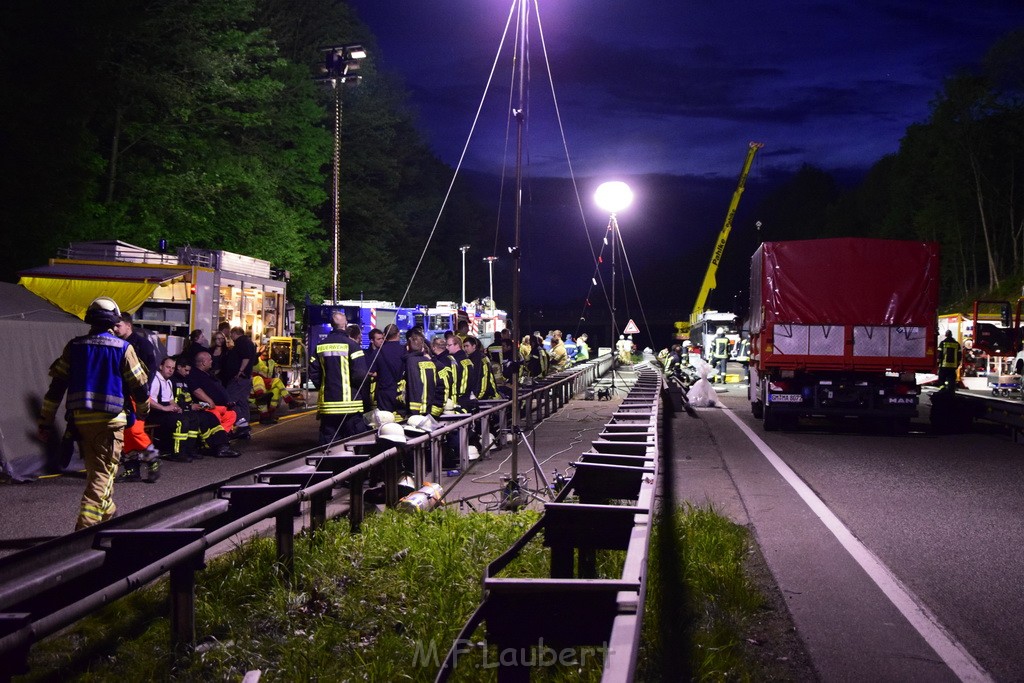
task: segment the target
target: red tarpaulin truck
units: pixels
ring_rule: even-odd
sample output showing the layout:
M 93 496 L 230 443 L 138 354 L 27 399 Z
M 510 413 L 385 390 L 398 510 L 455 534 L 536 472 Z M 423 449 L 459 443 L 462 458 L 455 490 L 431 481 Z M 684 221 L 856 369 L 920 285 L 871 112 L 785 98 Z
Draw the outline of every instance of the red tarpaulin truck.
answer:
M 936 328 L 939 274 L 938 244 L 930 242 L 853 238 L 764 242 L 752 256 L 750 326 L 751 344 L 749 397 L 754 417 L 763 418 L 765 430 L 775 430 L 805 415 L 882 417 L 895 427 L 905 426 L 916 413 L 920 393 L 914 373 L 935 371 Z

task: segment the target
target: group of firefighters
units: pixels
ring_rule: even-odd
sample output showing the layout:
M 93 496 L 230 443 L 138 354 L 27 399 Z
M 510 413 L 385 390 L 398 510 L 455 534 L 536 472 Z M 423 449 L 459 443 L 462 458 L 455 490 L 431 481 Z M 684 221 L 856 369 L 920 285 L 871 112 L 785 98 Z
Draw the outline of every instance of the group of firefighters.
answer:
M 86 483 L 75 528 L 81 529 L 109 519 L 117 511 L 111 494 L 125 453 L 124 471 L 119 478 L 140 478 L 140 467 L 147 467 L 147 482 L 159 478 L 159 457 L 189 461 L 202 450 L 218 457 L 236 457 L 240 454 L 228 445 L 229 435 L 236 431 L 236 420 L 248 434 L 249 402 L 224 400 L 223 388 L 211 373 L 209 350 L 156 360 L 153 345 L 141 345 L 115 301 L 101 296 L 90 304 L 84 316 L 90 332 L 69 341 L 49 369 L 51 381 L 39 415 L 38 439 L 55 448 L 54 420 L 63 400 L 69 427 L 61 445 L 76 443 L 86 471 Z M 399 342 L 397 328 L 366 350 L 348 335 L 346 315 L 340 309 L 332 314 L 332 332 L 318 345 L 309 365 L 309 378 L 318 394 L 319 442 L 326 443 L 371 429 L 363 415 L 377 407 L 398 417 L 467 413 L 478 399 L 501 399 L 495 375 L 511 383 L 537 373 L 553 372 L 590 357 L 585 334 L 568 351 L 560 333 L 553 334 L 548 352 L 542 339 L 518 347 L 507 333 L 489 350 L 462 328 L 428 345 L 422 331 L 409 331 L 406 342 Z M 252 382 L 250 398 L 262 421 L 274 421 L 273 410 L 291 397 L 276 363 L 264 349 L 247 374 L 245 362 L 235 378 Z M 401 364 L 390 373 L 401 378 L 401 387 L 389 385 L 385 369 L 396 357 Z M 144 427 L 154 427 L 153 437 L 161 446 L 155 447 Z M 493 357 L 500 371 L 492 370 L 488 356 Z M 401 406 L 396 402 L 401 390 Z
M 718 327 L 715 335 L 709 342 L 704 350 L 704 360 L 709 362 L 714 372 L 712 381 L 725 384 L 727 375 L 727 365 L 730 360 L 740 363 L 746 375 L 750 352 L 750 342 L 748 337 L 742 336 L 736 344 L 728 338 L 726 327 Z M 687 340 L 662 350 L 657 357 L 663 368 L 666 375 L 672 375 L 681 372 L 685 366 L 692 366 L 689 354 L 695 350 L 690 341 Z

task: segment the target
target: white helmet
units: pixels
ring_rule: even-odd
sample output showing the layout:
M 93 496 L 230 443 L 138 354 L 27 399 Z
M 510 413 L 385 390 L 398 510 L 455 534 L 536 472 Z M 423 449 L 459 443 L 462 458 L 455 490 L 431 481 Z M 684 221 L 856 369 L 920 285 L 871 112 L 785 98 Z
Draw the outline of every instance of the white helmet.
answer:
M 382 424 L 378 430 L 378 439 L 382 439 L 397 443 L 406 443 L 406 435 L 403 427 L 399 424 L 393 422 Z
M 364 420 L 371 428 L 376 429 L 383 425 L 393 423 L 396 421 L 393 413 L 388 411 L 377 409 L 364 414 Z
M 93 327 L 105 326 L 111 327 L 121 320 L 121 313 L 117 304 L 111 297 L 102 296 L 93 300 L 86 310 L 84 318 L 85 322 Z
M 433 431 L 441 425 L 430 415 L 411 415 L 406 422 L 406 430 L 424 433 Z
M 718 327 L 716 332 L 718 335 L 722 335 L 726 333 L 726 331 L 725 327 Z

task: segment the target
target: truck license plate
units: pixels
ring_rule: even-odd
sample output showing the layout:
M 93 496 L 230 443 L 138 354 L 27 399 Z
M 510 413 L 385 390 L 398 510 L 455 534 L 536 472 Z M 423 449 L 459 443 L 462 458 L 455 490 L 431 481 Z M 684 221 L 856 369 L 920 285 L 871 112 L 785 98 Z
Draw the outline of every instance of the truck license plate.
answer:
M 770 394 L 768 398 L 770 402 L 783 403 L 797 403 L 802 402 L 803 398 L 801 394 Z

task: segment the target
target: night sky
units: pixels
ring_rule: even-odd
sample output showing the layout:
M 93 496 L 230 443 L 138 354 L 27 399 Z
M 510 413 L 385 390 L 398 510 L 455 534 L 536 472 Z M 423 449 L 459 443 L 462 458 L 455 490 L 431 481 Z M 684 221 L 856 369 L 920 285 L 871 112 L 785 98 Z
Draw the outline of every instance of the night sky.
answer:
M 827 169 L 863 169 L 894 150 L 908 125 L 925 119 L 944 78 L 979 61 L 996 39 L 1024 23 L 1024 3 L 1018 1 L 912 1 L 638 2 L 598 0 L 539 0 L 543 45 L 532 12 L 529 51 L 528 161 L 533 175 L 569 175 L 553 111 L 543 49 L 545 44 L 574 170 L 582 175 L 654 173 L 736 176 L 748 139 L 765 141 L 761 164 L 793 170 L 805 162 Z M 464 146 L 511 8 L 512 0 L 349 0 L 379 41 L 378 64 L 404 77 L 420 113 L 421 127 L 442 159 L 454 166 Z M 502 167 L 511 73 L 509 36 L 467 162 L 468 167 L 492 171 Z
M 539 23 L 531 3 L 524 165 L 526 178 L 576 178 L 584 207 L 585 229 L 571 184 L 560 186 L 564 196 L 554 197 L 552 186 L 527 185 L 524 233 L 525 318 L 546 306 L 568 308 L 587 299 L 606 306 L 607 296 L 589 288 L 593 267 L 585 236 L 597 245 L 608 219 L 592 202 L 595 185 L 605 180 L 628 180 L 638 194 L 635 204 L 618 215 L 632 267 L 626 275 L 640 281 L 640 298 L 628 313 L 620 306 L 617 317 L 639 317 L 640 305 L 679 320 L 688 314 L 751 140 L 766 143 L 756 158 L 722 267 L 736 276 L 708 302 L 721 311 L 740 297 L 747 253 L 739 253 L 736 232 L 752 233 L 757 218 L 752 212 L 769 179 L 782 177 L 806 163 L 854 179 L 885 155 L 896 151 L 907 126 L 925 120 L 945 78 L 977 64 L 996 40 L 1024 23 L 1024 2 L 1013 1 L 920 1 L 671 3 L 594 0 L 540 0 Z M 515 21 L 499 53 L 503 31 L 514 5 L 508 0 L 348 0 L 378 40 L 377 67 L 399 75 L 408 87 L 421 129 L 442 161 L 457 166 L 497 54 L 498 64 L 462 168 L 507 176 L 515 171 L 515 126 L 509 120 L 510 101 L 516 103 L 511 59 Z M 496 299 L 508 300 L 508 266 L 495 267 Z M 548 62 L 571 165 L 567 161 L 552 99 Z M 467 276 L 471 283 L 487 282 L 480 264 Z

